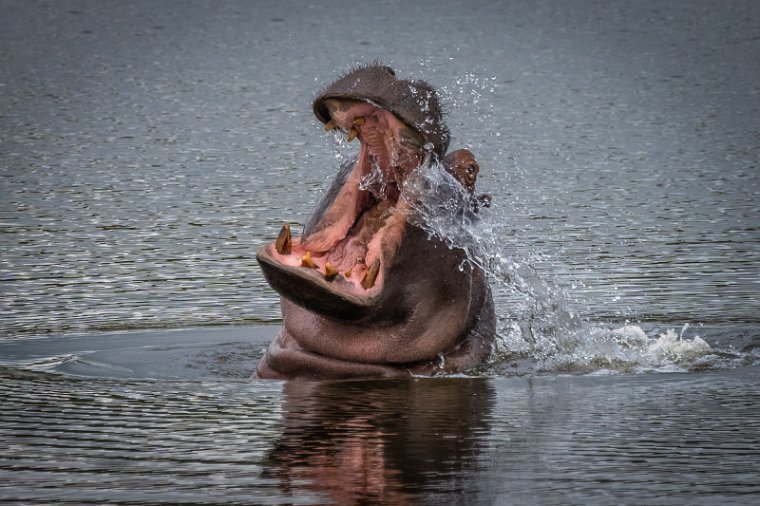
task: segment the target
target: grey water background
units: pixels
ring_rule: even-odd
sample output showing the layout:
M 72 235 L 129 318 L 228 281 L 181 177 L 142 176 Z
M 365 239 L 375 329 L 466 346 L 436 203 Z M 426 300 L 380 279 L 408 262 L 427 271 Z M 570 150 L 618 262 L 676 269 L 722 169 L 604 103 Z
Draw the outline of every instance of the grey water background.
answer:
M 751 504 L 760 496 L 755 473 L 760 436 L 760 404 L 757 400 L 760 298 L 760 4 L 749 1 L 478 2 L 332 2 L 328 5 L 293 2 L 0 2 L 0 392 L 0 501 L 11 503 L 353 503 L 364 500 L 397 504 L 525 504 L 564 503 Z M 400 75 L 425 78 L 442 90 L 455 147 L 470 147 L 481 163 L 480 189 L 495 196 L 489 217 L 505 258 L 534 268 L 539 279 L 595 328 L 633 324 L 653 340 L 671 328 L 704 338 L 713 349 L 661 373 L 631 375 L 630 362 L 608 375 L 622 355 L 599 353 L 603 364 L 566 375 L 565 365 L 537 375 L 513 361 L 510 322 L 520 319 L 536 294 L 494 284 L 506 359 L 482 377 L 389 382 L 315 383 L 248 382 L 247 375 L 279 323 L 279 304 L 253 259 L 258 246 L 273 238 L 284 220 L 301 224 L 338 165 L 333 147 L 309 111 L 314 94 L 348 66 L 377 59 L 394 66 Z M 585 348 L 611 341 L 588 339 Z

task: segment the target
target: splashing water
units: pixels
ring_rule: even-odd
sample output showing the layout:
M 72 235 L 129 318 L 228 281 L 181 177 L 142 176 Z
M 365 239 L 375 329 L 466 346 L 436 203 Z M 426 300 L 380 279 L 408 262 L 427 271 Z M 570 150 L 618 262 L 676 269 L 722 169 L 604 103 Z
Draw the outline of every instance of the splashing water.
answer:
M 666 372 L 690 370 L 704 366 L 716 352 L 700 337 L 684 338 L 688 323 L 678 335 L 672 329 L 649 336 L 639 325 L 611 326 L 588 321 L 570 304 L 566 292 L 541 278 L 533 264 L 543 260 L 540 252 L 531 252 L 520 256 L 509 251 L 519 249 L 508 243 L 505 220 L 488 209 L 473 209 L 473 196 L 444 169 L 441 163 L 429 153 L 420 168 L 412 173 L 404 182 L 401 189 L 402 196 L 414 211 L 410 220 L 430 235 L 442 240 L 448 247 L 462 249 L 467 256 L 465 261 L 482 269 L 488 274 L 497 299 L 497 339 L 490 369 L 501 374 L 518 362 L 529 362 L 528 367 L 535 372 L 565 372 L 579 374 L 609 374 L 623 372 Z M 484 95 L 494 92 L 496 85 L 491 78 L 480 78 L 472 73 L 457 79 L 453 86 L 441 88 L 442 96 L 455 109 L 466 108 L 476 110 L 481 122 L 488 122 L 493 113 Z M 382 170 L 377 167 L 361 181 L 360 188 L 383 194 L 386 183 Z M 334 155 L 342 162 L 350 160 L 355 154 L 342 135 L 332 135 Z M 514 307 L 499 307 L 499 297 L 518 301 Z M 735 361 L 736 355 L 723 358 Z
M 373 194 L 376 198 L 381 199 L 387 198 L 387 177 L 376 158 L 370 157 L 371 169 L 368 173 L 361 178 L 359 185 L 359 189 L 363 191 L 368 191 Z
M 544 341 L 539 335 L 544 337 L 564 331 L 570 331 L 577 327 L 579 320 L 560 291 L 553 289 L 539 277 L 530 263 L 507 254 L 501 227 L 487 209 L 472 210 L 473 196 L 446 171 L 440 163 L 432 162 L 416 171 L 405 181 L 402 194 L 415 212 L 411 219 L 414 224 L 441 240 L 449 247 L 462 249 L 466 254 L 466 261 L 485 270 L 495 284 L 521 295 L 524 303 L 519 312 L 520 320 L 524 321 L 522 341 L 529 346 L 532 353 L 543 353 Z M 499 329 L 503 340 L 507 333 Z
M 506 254 L 508 246 L 493 215 L 486 209 L 471 211 L 472 196 L 437 162 L 415 171 L 405 183 L 401 194 L 414 210 L 411 222 L 450 247 L 462 249 L 468 262 L 485 270 L 495 287 L 507 290 L 520 297 L 523 302 L 514 318 L 501 318 L 497 328 L 497 348 L 491 367 L 497 370 L 516 360 L 529 359 L 534 363 L 533 369 L 542 372 L 559 372 L 595 374 L 609 374 L 623 372 L 681 372 L 716 364 L 714 350 L 699 335 L 689 339 L 683 336 L 689 328 L 688 322 L 678 335 L 672 328 L 651 338 L 637 325 L 609 326 L 584 320 L 570 304 L 564 291 L 541 279 L 529 261 Z M 738 354 L 723 356 L 730 361 L 737 360 Z
M 341 166 L 351 160 L 356 156 L 356 149 L 348 142 L 344 133 L 338 129 L 334 129 L 328 137 L 330 139 L 332 151 L 334 156 Z

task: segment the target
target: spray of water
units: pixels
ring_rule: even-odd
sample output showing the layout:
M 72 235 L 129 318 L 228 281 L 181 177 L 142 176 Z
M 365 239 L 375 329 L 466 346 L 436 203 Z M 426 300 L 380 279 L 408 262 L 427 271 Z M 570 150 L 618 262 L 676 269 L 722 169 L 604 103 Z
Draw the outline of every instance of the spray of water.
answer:
M 414 224 L 451 247 L 463 250 L 466 254 L 465 262 L 483 269 L 489 276 L 497 303 L 497 345 L 490 368 L 498 374 L 518 361 L 530 361 L 532 371 L 544 371 L 600 374 L 623 371 L 630 372 L 687 370 L 714 352 L 699 336 L 684 338 L 688 323 L 678 335 L 672 329 L 658 335 L 649 336 L 637 325 L 605 325 L 586 321 L 570 303 L 566 291 L 542 278 L 534 265 L 543 259 L 541 252 L 528 251 L 510 244 L 507 226 L 510 203 L 496 204 L 493 209 L 478 209 L 473 203 L 473 195 L 454 179 L 429 151 L 422 165 L 408 177 L 401 188 L 402 196 L 413 210 L 410 219 Z M 497 88 L 493 78 L 469 73 L 457 79 L 452 86 L 441 88 L 442 98 L 450 110 L 464 108 L 475 113 L 481 122 L 490 124 L 493 113 L 486 96 Z M 336 134 L 333 138 L 333 147 L 337 158 L 343 163 L 356 155 L 342 135 Z M 361 181 L 362 188 L 382 192 L 386 183 L 380 168 L 371 172 Z M 517 301 L 508 307 L 499 306 L 499 300 Z M 487 165 L 498 166 L 499 160 L 486 160 Z M 477 152 L 479 143 L 465 145 Z M 499 134 L 484 128 L 490 138 Z M 574 288 L 582 290 L 582 283 L 576 283 Z M 497 156 L 505 156 L 499 147 Z
M 497 329 L 497 349 L 491 365 L 494 371 L 502 371 L 505 364 L 522 359 L 531 360 L 533 371 L 599 374 L 626 372 L 662 372 L 683 371 L 701 367 L 715 355 L 711 347 L 698 335 L 691 338 L 684 337 L 690 327 L 687 322 L 678 334 L 671 329 L 650 337 L 637 325 L 606 325 L 584 319 L 569 302 L 564 290 L 542 279 L 527 260 L 508 255 L 509 246 L 500 230 L 498 218 L 487 209 L 473 210 L 473 196 L 436 161 L 428 159 L 428 164 L 413 172 L 403 185 L 402 196 L 413 210 L 410 221 L 450 247 L 463 250 L 466 254 L 465 262 L 480 267 L 488 274 L 495 291 L 505 290 L 522 302 L 510 318 L 502 318 Z M 497 307 L 497 313 L 504 313 L 503 308 Z M 733 361 L 738 357 L 723 357 Z
M 414 211 L 410 219 L 414 224 L 442 241 L 449 247 L 463 250 L 467 256 L 465 261 L 484 270 L 496 288 L 510 291 L 523 301 L 517 315 L 521 330 L 521 343 L 515 343 L 510 338 L 513 321 L 502 320 L 498 329 L 500 342 L 507 346 L 517 344 L 535 356 L 553 354 L 557 349 L 567 345 L 562 338 L 573 334 L 581 322 L 568 303 L 564 294 L 541 279 L 529 262 L 508 254 L 508 245 L 504 240 L 499 222 L 488 208 L 478 209 L 473 200 L 474 196 L 457 181 L 436 161 L 430 160 L 428 166 L 424 165 L 405 181 L 401 194 Z

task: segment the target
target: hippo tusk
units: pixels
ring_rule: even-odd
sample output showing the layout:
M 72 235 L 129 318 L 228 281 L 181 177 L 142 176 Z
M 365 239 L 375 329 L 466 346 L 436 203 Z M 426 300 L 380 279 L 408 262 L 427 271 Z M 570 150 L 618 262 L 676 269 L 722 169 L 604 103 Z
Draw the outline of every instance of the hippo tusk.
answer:
M 361 282 L 362 287 L 367 290 L 373 287 L 375 283 L 377 276 L 379 272 L 380 264 L 380 260 L 376 258 L 370 267 L 365 274 Z
M 331 281 L 337 276 L 339 272 L 332 264 L 328 262 L 328 263 L 325 264 L 325 279 L 329 281 Z
M 305 267 L 312 268 L 312 269 L 317 267 L 312 258 L 311 252 L 307 251 L 305 255 L 303 255 L 301 262 L 301 266 Z
M 291 254 L 292 248 L 292 238 L 290 229 L 289 224 L 285 223 L 279 233 L 275 243 L 276 249 L 277 252 L 282 255 L 287 255 Z

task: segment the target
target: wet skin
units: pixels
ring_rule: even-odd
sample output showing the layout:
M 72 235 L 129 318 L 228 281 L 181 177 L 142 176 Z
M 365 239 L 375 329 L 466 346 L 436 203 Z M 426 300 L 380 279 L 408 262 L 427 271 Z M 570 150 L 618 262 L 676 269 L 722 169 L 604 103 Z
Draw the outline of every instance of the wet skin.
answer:
M 471 152 L 463 149 L 444 156 L 449 140 L 434 90 L 422 81 L 401 81 L 387 67 L 373 66 L 359 68 L 338 79 L 315 100 L 314 111 L 327 130 L 336 130 L 361 144 L 356 159 L 344 165 L 317 206 L 300 237 L 294 237 L 286 224 L 276 241 L 260 248 L 257 258 L 267 281 L 282 297 L 283 328 L 259 364 L 256 375 L 262 378 L 328 378 L 389 377 L 464 371 L 477 366 L 490 354 L 495 324 L 492 298 L 484 272 L 465 261 L 465 253 L 432 237 L 409 221 L 417 195 L 405 183 L 414 171 L 434 170 L 435 159 L 472 195 L 479 168 Z

